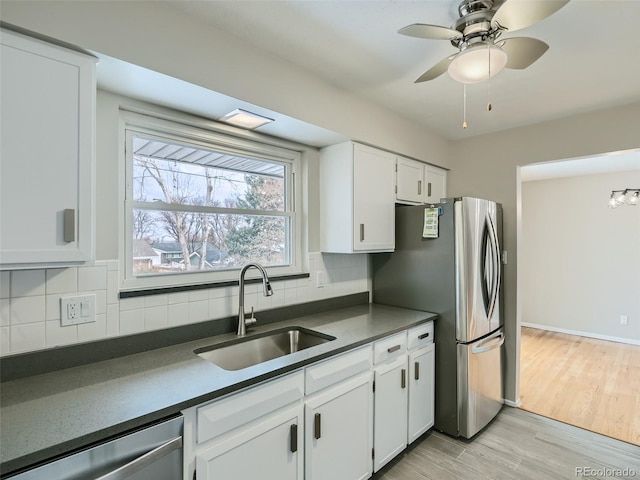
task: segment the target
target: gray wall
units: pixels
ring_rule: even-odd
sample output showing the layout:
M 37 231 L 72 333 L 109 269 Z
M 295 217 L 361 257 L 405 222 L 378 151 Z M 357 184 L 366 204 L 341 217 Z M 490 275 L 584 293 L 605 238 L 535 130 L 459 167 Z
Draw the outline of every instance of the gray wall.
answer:
M 505 313 L 507 348 L 505 396 L 509 401 L 517 402 L 519 393 L 519 350 L 520 320 L 517 306 L 518 278 L 517 264 L 518 254 L 517 243 L 520 202 L 519 167 L 539 162 L 591 156 L 609 152 L 639 148 L 638 124 L 640 120 L 640 103 L 578 115 L 569 118 L 467 139 L 453 143 L 451 169 L 448 179 L 449 196 L 466 195 L 492 199 L 503 204 L 505 247 L 508 252 L 509 263 L 505 267 Z
M 608 208 L 607 201 L 611 191 L 640 185 L 640 170 L 524 182 L 522 186 L 522 223 L 520 275 L 521 282 L 520 297 L 522 323 L 540 328 L 640 344 L 640 304 L 638 271 L 640 273 L 640 211 L 638 206 L 624 206 L 614 209 Z M 628 325 L 620 325 L 620 315 L 628 316 Z

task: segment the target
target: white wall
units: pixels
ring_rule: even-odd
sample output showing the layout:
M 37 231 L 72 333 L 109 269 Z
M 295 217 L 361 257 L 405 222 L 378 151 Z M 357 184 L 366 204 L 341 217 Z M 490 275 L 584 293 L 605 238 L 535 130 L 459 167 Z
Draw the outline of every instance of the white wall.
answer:
M 526 182 L 522 184 L 522 234 L 520 246 L 521 316 L 523 323 L 560 331 L 578 332 L 583 335 L 640 342 L 640 277 L 640 207 L 622 206 L 616 209 L 607 208 L 610 191 L 640 186 L 640 170 Z M 622 326 L 619 320 L 620 315 L 628 316 L 628 325 Z
M 2 0 L 2 21 L 65 42 L 184 80 L 335 132 L 350 138 L 444 167 L 449 167 L 450 142 L 396 114 L 376 106 L 351 93 L 329 84 L 272 54 L 256 48 L 195 18 L 169 7 L 161 1 L 114 1 L 94 0 L 60 1 Z
M 509 264 L 505 266 L 505 317 L 506 347 L 505 394 L 508 401 L 517 402 L 519 397 L 519 349 L 520 321 L 517 302 L 518 282 L 518 251 L 517 244 L 519 213 L 519 166 L 548 161 L 591 156 L 609 152 L 640 148 L 638 129 L 640 118 L 640 103 L 636 103 L 549 122 L 471 138 L 455 142 L 452 148 L 452 163 L 448 178 L 448 192 L 450 196 L 466 195 L 492 199 L 503 204 L 504 212 L 504 243 L 508 253 Z

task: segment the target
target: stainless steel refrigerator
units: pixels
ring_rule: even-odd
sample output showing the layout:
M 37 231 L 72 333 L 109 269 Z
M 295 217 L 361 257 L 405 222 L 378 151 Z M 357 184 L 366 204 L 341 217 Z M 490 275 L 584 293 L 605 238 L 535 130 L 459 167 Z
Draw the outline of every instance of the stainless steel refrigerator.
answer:
M 463 197 L 446 199 L 435 205 L 396 206 L 396 247 L 394 253 L 372 254 L 373 282 L 373 302 L 439 313 L 440 317 L 435 322 L 435 370 L 435 428 L 450 435 L 471 438 L 492 420 L 503 405 L 502 352 L 504 340 L 502 294 L 502 206 L 494 202 L 476 198 Z M 425 217 L 425 208 L 434 207 L 439 211 L 428 210 Z M 437 227 L 432 223 L 437 217 Z M 424 237 L 435 234 L 435 238 Z

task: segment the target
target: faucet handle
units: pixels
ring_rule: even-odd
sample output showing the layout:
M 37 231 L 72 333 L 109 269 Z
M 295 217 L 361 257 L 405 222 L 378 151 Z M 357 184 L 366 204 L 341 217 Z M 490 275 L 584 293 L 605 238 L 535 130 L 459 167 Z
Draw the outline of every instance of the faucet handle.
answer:
M 257 321 L 254 316 L 254 308 L 252 305 L 251 310 L 251 316 L 249 319 L 245 319 L 245 325 L 249 326 L 257 323 Z

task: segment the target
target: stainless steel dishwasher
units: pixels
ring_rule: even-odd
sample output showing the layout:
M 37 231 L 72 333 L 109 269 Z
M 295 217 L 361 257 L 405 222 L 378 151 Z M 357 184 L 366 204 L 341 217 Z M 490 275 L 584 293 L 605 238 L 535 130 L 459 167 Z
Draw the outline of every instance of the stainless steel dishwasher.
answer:
M 7 478 L 13 480 L 135 480 L 177 480 L 182 478 L 183 455 L 182 448 L 183 416 L 178 416 L 121 436 Z

